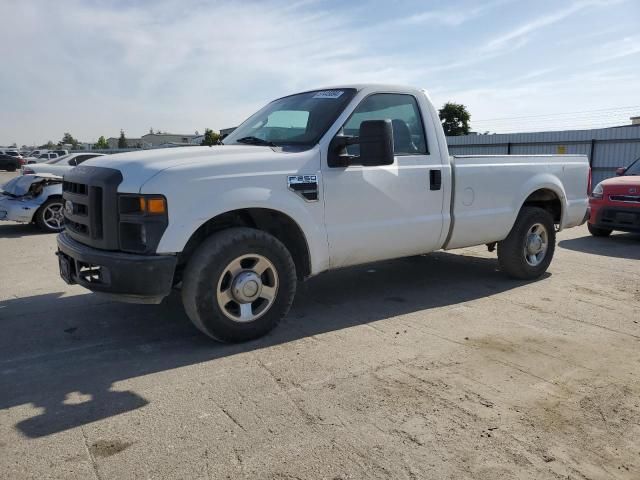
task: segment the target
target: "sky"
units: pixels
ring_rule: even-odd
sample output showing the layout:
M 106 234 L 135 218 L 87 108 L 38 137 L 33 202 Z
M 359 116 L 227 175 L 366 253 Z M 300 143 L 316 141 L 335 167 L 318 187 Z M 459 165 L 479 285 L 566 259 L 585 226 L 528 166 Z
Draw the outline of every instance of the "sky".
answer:
M 128 137 L 139 137 L 152 129 L 180 133 L 232 127 L 274 98 L 303 90 L 350 83 L 400 83 L 427 89 L 438 109 L 447 100 L 465 104 L 470 112 L 472 130 L 496 132 L 586 128 L 629 123 L 628 117 L 640 113 L 640 0 L 537 0 L 361 1 L 281 0 L 245 1 L 165 0 L 142 1 L 58 0 L 0 0 L 0 59 L 0 145 L 58 142 L 66 131 L 82 141 L 93 142 L 100 136 L 118 136 L 122 128 Z

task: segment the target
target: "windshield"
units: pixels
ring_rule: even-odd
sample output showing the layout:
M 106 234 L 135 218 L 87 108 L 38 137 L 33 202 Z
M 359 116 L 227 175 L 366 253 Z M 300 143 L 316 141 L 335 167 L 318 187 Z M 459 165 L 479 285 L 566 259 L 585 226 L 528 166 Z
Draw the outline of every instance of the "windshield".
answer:
M 629 175 L 630 176 L 640 175 L 640 158 L 638 158 L 627 168 L 624 174 L 625 176 Z
M 224 145 L 237 144 L 272 145 L 276 146 L 289 145 L 311 146 L 317 143 L 326 131 L 343 110 L 356 93 L 354 88 L 323 90 L 301 93 L 275 100 L 249 118 L 233 131 L 224 141 Z

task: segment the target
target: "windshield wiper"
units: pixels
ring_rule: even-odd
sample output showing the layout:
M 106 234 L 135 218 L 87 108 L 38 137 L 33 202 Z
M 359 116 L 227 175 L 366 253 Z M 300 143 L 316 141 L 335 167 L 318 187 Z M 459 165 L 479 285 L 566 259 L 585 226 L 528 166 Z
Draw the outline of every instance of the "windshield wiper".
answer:
M 277 145 L 270 141 L 265 140 L 254 136 L 246 136 L 248 137 L 244 137 L 237 139 L 236 138 L 236 142 L 241 143 L 252 145 L 269 146 L 275 147 Z

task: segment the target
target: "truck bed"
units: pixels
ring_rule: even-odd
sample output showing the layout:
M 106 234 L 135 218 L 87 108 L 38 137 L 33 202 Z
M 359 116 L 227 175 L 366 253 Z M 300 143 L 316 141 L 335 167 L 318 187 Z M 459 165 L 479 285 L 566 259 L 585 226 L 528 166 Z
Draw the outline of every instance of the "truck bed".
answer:
M 554 193 L 560 201 L 562 208 L 562 217 L 558 222 L 558 229 L 566 228 L 580 224 L 583 219 L 588 203 L 586 195 L 587 185 L 581 180 L 587 177 L 589 166 L 587 157 L 583 155 L 465 155 L 451 157 L 452 192 L 450 207 L 451 223 L 445 249 L 460 248 L 503 240 L 508 234 L 522 205 L 529 196 L 541 188 Z

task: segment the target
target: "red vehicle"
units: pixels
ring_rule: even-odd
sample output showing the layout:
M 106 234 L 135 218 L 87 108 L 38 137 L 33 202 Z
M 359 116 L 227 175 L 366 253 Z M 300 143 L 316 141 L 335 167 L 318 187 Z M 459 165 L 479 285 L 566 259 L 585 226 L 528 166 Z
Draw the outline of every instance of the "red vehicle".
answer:
M 613 230 L 629 232 L 640 232 L 640 158 L 637 158 L 629 167 L 617 169 L 616 173 L 618 177 L 605 180 L 596 185 L 589 199 L 591 212 L 588 227 L 590 233 L 595 236 L 602 237 L 610 235 Z

